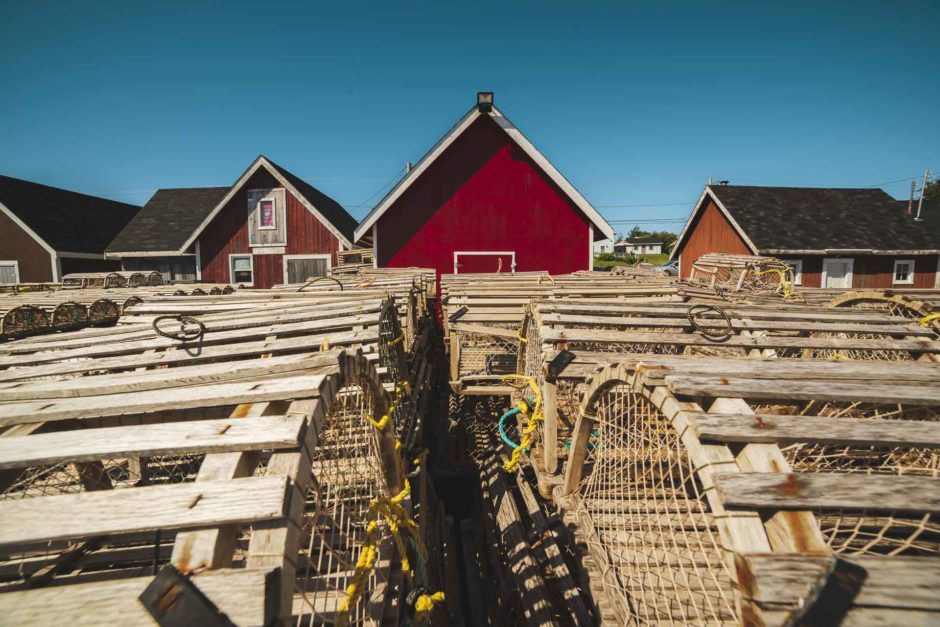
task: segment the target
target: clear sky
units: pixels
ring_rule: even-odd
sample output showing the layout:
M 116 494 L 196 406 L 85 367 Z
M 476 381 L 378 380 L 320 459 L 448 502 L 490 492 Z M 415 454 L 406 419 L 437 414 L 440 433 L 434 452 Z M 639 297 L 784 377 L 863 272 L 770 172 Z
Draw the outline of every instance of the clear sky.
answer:
M 229 185 L 262 153 L 335 198 L 360 219 L 410 160 L 415 162 L 474 103 L 476 90 L 494 90 L 497 105 L 609 220 L 683 220 L 709 177 L 739 184 L 882 187 L 897 197 L 906 197 L 911 180 L 928 168 L 940 174 L 940 2 L 685 3 L 675 2 L 383 2 L 277 3 L 249 2 L 54 2 L 0 0 L 0 173 L 143 205 L 157 187 Z M 645 222 L 644 227 L 681 228 L 676 222 Z

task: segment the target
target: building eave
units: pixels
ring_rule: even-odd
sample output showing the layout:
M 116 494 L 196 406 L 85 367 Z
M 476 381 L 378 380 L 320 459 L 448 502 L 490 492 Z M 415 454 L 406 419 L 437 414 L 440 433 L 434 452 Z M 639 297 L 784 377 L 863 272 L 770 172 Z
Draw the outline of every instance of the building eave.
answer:
M 474 107 L 440 140 L 431 149 L 403 179 L 372 209 L 355 230 L 354 240 L 358 241 L 370 232 L 372 228 L 381 217 L 434 162 L 482 115 L 488 115 L 549 177 L 571 200 L 578 209 L 588 218 L 593 228 L 600 232 L 605 238 L 614 238 L 614 229 L 587 200 L 515 126 L 495 106 L 485 113 Z
M 266 157 L 260 155 L 231 187 L 229 191 L 200 224 L 178 250 L 176 254 L 185 254 L 185 251 L 191 247 L 201 234 L 234 196 L 262 166 L 338 239 L 342 244 L 352 247 L 351 241 L 338 230 L 334 224 L 318 211 L 310 201 L 285 178 L 281 174 Z

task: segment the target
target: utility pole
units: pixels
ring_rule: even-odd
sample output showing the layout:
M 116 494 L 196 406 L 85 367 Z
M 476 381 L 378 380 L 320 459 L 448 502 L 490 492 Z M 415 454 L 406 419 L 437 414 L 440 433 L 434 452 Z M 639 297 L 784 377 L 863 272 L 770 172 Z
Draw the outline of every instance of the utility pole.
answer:
M 912 208 L 915 190 L 916 188 L 916 183 L 913 179 L 911 182 L 911 186 L 909 200 L 909 204 L 907 212 L 907 215 L 912 215 L 913 211 Z
M 922 185 L 921 192 L 918 204 L 918 208 L 915 220 L 921 220 L 921 212 L 927 180 L 931 174 L 930 170 L 926 169 L 924 173 L 923 181 Z

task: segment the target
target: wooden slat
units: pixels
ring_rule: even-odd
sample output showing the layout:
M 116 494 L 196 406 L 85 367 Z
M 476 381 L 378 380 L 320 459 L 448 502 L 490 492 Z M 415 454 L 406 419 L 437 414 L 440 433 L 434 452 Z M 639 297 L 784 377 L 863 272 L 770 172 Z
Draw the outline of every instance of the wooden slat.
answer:
M 940 353 L 940 343 L 927 338 L 907 339 L 892 338 L 886 339 L 865 339 L 822 337 L 796 337 L 765 335 L 761 336 L 733 336 L 721 341 L 714 341 L 696 333 L 627 332 L 592 329 L 563 329 L 545 328 L 540 331 L 544 342 L 629 343 L 633 344 L 676 345 L 682 346 L 699 345 L 722 347 L 765 348 L 799 348 L 839 350 L 887 350 Z
M 103 625 L 144 625 L 150 627 L 156 623 L 137 598 L 152 581 L 152 576 L 127 579 L 77 584 L 32 590 L 0 593 L 0 622 L 9 625 L 47 625 L 52 623 L 84 627 L 99 627 Z M 277 589 L 278 582 L 274 571 L 262 569 L 227 569 L 200 573 L 192 581 L 209 599 L 237 625 L 258 627 L 271 624 L 276 617 Z
M 940 448 L 940 423 L 924 421 L 896 420 L 881 420 L 808 416 L 752 415 L 723 415 L 701 414 L 693 417 L 693 424 L 700 439 L 704 441 L 772 443 L 784 444 L 797 443 L 811 443 L 839 445 L 932 448 Z
M 31 435 L 20 438 L 0 438 L 0 469 L 19 468 L 37 465 L 99 460 L 131 456 L 146 457 L 161 455 L 178 455 L 243 451 L 288 449 L 298 447 L 304 420 L 299 416 L 265 416 L 240 419 L 221 419 L 77 430 Z
M 243 522 L 274 520 L 283 517 L 287 479 L 283 477 L 250 477 L 225 481 L 166 485 L 9 500 L 0 503 L 0 545 L 9 545 L 163 529 L 188 529 Z
M 866 572 L 859 593 L 852 602 L 853 606 L 924 610 L 938 612 L 936 619 L 940 622 L 940 560 L 934 557 L 902 556 L 878 556 L 853 556 L 842 558 L 851 565 L 860 567 Z M 813 586 L 829 571 L 833 557 L 808 555 L 765 555 L 740 555 L 736 557 L 739 572 L 747 573 L 742 593 L 762 606 L 798 606 Z
M 201 347 L 195 350 L 167 350 L 161 353 L 150 350 L 137 354 L 58 363 L 43 364 L 0 370 L 0 381 L 19 381 L 33 378 L 109 370 L 124 370 L 157 366 L 176 367 L 222 360 L 232 360 L 256 357 L 266 354 L 309 353 L 318 349 L 325 338 L 333 347 L 354 344 L 368 345 L 378 342 L 377 326 L 374 330 L 346 332 L 334 335 L 304 337 L 302 342 L 295 338 L 241 342 L 217 346 Z
M 262 360 L 252 359 L 231 363 L 215 363 L 121 374 L 91 376 L 68 380 L 0 383 L 0 402 L 61 398 L 68 398 L 165 389 L 171 387 L 212 384 L 286 373 L 296 373 L 327 368 L 336 365 L 336 353 L 312 353 L 280 356 Z
M 719 496 L 726 507 L 754 510 L 779 510 L 840 509 L 906 513 L 940 513 L 940 479 L 931 477 L 852 474 L 816 474 L 755 472 L 751 473 L 724 473 L 716 475 L 716 486 Z
M 865 402 L 915 405 L 922 406 L 940 405 L 940 387 L 928 384 L 906 385 L 888 382 L 881 384 L 869 383 L 865 384 L 844 382 L 836 384 L 828 382 L 779 380 L 776 385 L 768 385 L 767 380 L 754 380 L 716 376 L 686 376 L 672 375 L 665 378 L 668 388 L 675 394 L 712 397 L 734 397 L 756 399 L 804 400 L 825 399 L 832 401 Z
M 155 390 L 131 394 L 109 395 L 57 400 L 18 402 L 0 405 L 0 425 L 9 425 L 27 422 L 94 418 L 172 410 L 177 411 L 191 408 L 233 405 L 278 400 L 317 397 L 319 389 L 326 379 L 326 375 L 300 375 L 276 379 L 178 388 L 170 395 L 164 390 Z
M 499 327 L 491 326 L 480 324 L 473 324 L 456 322 L 451 324 L 451 332 L 466 334 L 486 335 L 513 340 L 517 340 L 518 334 L 516 331 Z

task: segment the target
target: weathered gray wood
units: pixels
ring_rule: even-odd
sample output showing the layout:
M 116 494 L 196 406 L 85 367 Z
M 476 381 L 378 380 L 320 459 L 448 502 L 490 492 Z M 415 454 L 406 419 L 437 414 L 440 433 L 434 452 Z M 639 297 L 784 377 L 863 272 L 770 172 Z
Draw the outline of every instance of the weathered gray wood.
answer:
M 38 434 L 17 438 L 0 438 L 0 469 L 19 468 L 37 465 L 98 460 L 131 456 L 182 455 L 202 452 L 215 453 L 234 451 L 272 450 L 297 448 L 304 420 L 298 416 L 265 416 L 245 419 L 221 419 L 76 430 Z
M 841 509 L 907 513 L 940 513 L 940 479 L 930 477 L 851 474 L 814 474 L 757 472 L 751 473 L 724 473 L 716 475 L 716 489 L 726 507 L 756 510 L 776 510 Z
M 544 550 L 565 600 L 567 605 L 566 610 L 570 612 L 572 621 L 574 625 L 586 627 L 595 624 L 572 577 L 562 554 L 557 544 L 554 532 L 550 527 L 534 494 L 526 481 L 521 474 L 517 473 L 517 485 L 528 513 L 536 531 L 542 539 Z
M 829 382 L 780 380 L 776 385 L 768 385 L 766 380 L 755 380 L 722 376 L 693 376 L 671 375 L 665 378 L 668 388 L 675 394 L 691 396 L 748 398 L 754 399 L 809 400 L 821 398 L 836 401 L 886 403 L 925 406 L 940 405 L 940 387 L 924 383 L 906 386 L 900 383 L 885 382 L 881 384 L 841 382 L 837 384 Z
M 783 379 L 862 382 L 869 381 L 881 384 L 887 381 L 894 383 L 922 382 L 936 385 L 940 378 L 940 364 L 910 361 L 902 362 L 802 360 L 722 357 L 718 363 L 713 359 L 689 356 L 634 354 L 572 350 L 576 360 L 565 369 L 560 377 L 582 379 L 591 374 L 601 365 L 619 363 L 644 365 L 644 379 L 651 384 L 660 384 L 669 374 L 696 375 L 714 375 L 719 362 L 722 376 L 741 375 L 745 378 L 777 381 Z M 557 356 L 558 350 L 547 350 L 543 356 L 543 363 L 549 362 Z
M 498 536 L 506 557 L 506 566 L 512 576 L 521 599 L 525 625 L 537 626 L 544 625 L 558 625 L 557 620 L 552 616 L 551 605 L 545 594 L 546 588 L 537 563 L 533 558 L 528 544 L 522 531 L 520 514 L 508 489 L 504 478 L 505 474 L 495 455 L 491 455 L 484 461 L 481 476 L 485 498 L 489 499 L 495 515 Z
M 541 330 L 542 341 L 551 342 L 626 343 L 633 344 L 668 345 L 686 346 L 699 345 L 727 347 L 760 348 L 799 348 L 839 350 L 888 350 L 936 353 L 940 352 L 940 343 L 927 338 L 907 339 L 896 338 L 884 339 L 865 339 L 822 337 L 795 337 L 768 335 L 747 337 L 743 336 L 733 336 L 721 341 L 710 340 L 699 334 L 635 332 L 626 332 L 592 329 L 562 329 L 546 328 Z
M 94 418 L 172 410 L 177 411 L 190 408 L 220 406 L 315 397 L 319 395 L 319 389 L 326 379 L 326 375 L 300 375 L 277 379 L 177 388 L 171 395 L 160 389 L 132 394 L 104 395 L 71 399 L 21 402 L 0 405 L 0 425 L 10 425 L 26 422 Z
M 0 403 L 9 401 L 66 398 L 144 391 L 186 386 L 228 382 L 277 374 L 311 372 L 337 365 L 336 352 L 329 352 L 272 357 L 264 360 L 252 359 L 242 361 L 182 366 L 171 369 L 147 370 L 139 372 L 92 376 L 66 380 L 0 383 Z
M 98 627 L 104 625 L 139 625 L 151 627 L 155 622 L 137 598 L 152 581 L 152 577 L 138 577 L 129 579 L 78 584 L 33 590 L 0 593 L 0 622 L 9 625 L 47 625 L 51 622 L 84 627 Z M 276 616 L 278 582 L 273 571 L 260 569 L 228 569 L 198 573 L 192 581 L 208 598 L 237 625 L 259 627 L 270 624 Z
M 851 565 L 861 567 L 865 575 L 861 588 L 851 604 L 855 607 L 910 609 L 937 612 L 936 619 L 940 620 L 940 561 L 933 557 L 872 555 L 868 556 L 852 556 L 841 558 Z M 787 606 L 798 607 L 813 587 L 817 586 L 829 571 L 834 557 L 813 555 L 738 555 L 736 559 L 743 586 L 742 593 L 762 607 Z
M 8 500 L 0 504 L 0 546 L 162 529 L 189 529 L 243 522 L 274 520 L 283 517 L 287 481 L 285 477 L 251 477 L 227 481 L 166 485 Z
M 499 327 L 477 324 L 455 322 L 450 325 L 451 332 L 456 333 L 486 335 L 513 340 L 517 340 L 518 334 L 516 331 Z
M 808 416 L 748 415 L 728 415 L 699 414 L 692 417 L 692 422 L 699 438 L 704 441 L 772 443 L 784 444 L 797 443 L 812 443 L 838 445 L 931 448 L 940 448 L 940 423 L 923 421 L 895 420 L 881 420 Z
M 758 320 L 742 319 L 732 315 L 731 323 L 733 331 L 754 330 L 818 332 L 839 333 L 864 333 L 884 335 L 931 337 L 932 331 L 919 327 L 913 322 L 902 324 L 864 324 L 845 320 L 818 322 L 811 317 L 801 320 Z M 671 317 L 663 316 L 612 316 L 578 315 L 555 313 L 542 313 L 541 318 L 542 322 L 549 325 L 586 326 L 593 328 L 618 327 L 660 327 L 674 329 L 678 331 L 692 331 L 692 327 L 684 311 L 675 311 Z M 710 328 L 726 328 L 724 320 L 715 316 L 697 318 L 698 325 Z
M 325 336 L 304 337 L 302 343 L 295 338 L 234 343 L 218 346 L 201 347 L 195 350 L 167 350 L 159 353 L 151 350 L 132 355 L 29 366 L 0 370 L 0 381 L 19 381 L 43 377 L 50 377 L 89 372 L 97 372 L 109 370 L 127 370 L 151 367 L 176 367 L 218 361 L 257 357 L 266 354 L 275 355 L 293 353 L 316 354 Z M 328 336 L 333 347 L 360 344 L 368 349 L 378 341 L 378 331 L 366 332 L 357 331 Z

